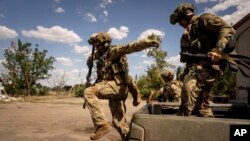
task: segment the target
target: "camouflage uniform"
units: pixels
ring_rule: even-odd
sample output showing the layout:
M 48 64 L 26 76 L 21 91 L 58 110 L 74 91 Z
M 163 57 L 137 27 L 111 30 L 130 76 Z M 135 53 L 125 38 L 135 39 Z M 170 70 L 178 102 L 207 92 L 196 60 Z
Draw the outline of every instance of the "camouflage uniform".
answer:
M 216 79 L 223 74 L 223 69 L 221 64 L 211 62 L 210 60 L 192 60 L 189 58 L 185 58 L 181 56 L 181 61 L 186 63 L 186 67 L 184 72 L 189 73 L 189 77 L 185 80 L 182 92 L 180 111 L 179 115 L 189 116 L 194 111 L 198 116 L 209 117 L 213 117 L 213 114 L 209 102 L 210 104 L 212 93 L 212 88 Z M 222 51 L 227 53 L 226 48 L 228 42 L 235 32 L 234 29 L 219 17 L 215 15 L 208 13 L 197 16 L 193 15 L 181 38 L 181 52 L 187 52 L 195 54 L 198 53 L 206 54 L 212 50 L 212 48 L 216 48 Z M 189 11 L 185 13 L 190 13 L 194 12 L 195 8 L 190 3 L 179 5 L 175 11 L 180 12 L 180 8 L 184 12 Z M 174 24 L 181 21 L 177 21 L 182 17 L 179 17 L 175 19 L 170 19 L 171 23 Z M 170 16 L 176 16 L 178 14 Z
M 164 85 L 162 94 L 171 102 L 180 102 L 181 100 L 181 94 L 182 82 L 181 82 L 178 80 L 173 80 L 168 82 Z
M 170 70 L 166 70 L 161 72 L 161 76 L 165 82 L 165 84 L 161 93 L 169 100 L 167 101 L 174 102 L 180 102 L 181 98 L 181 94 L 182 82 L 181 82 L 178 80 L 173 80 L 174 76 L 174 71 Z
M 153 46 L 158 46 L 160 43 L 150 40 L 147 39 L 127 44 L 123 45 L 110 46 L 110 44 L 104 44 L 103 48 L 107 48 L 103 53 L 96 52 L 94 58 L 97 62 L 97 80 L 94 86 L 88 87 L 84 92 L 84 97 L 86 101 L 91 114 L 91 116 L 95 126 L 99 127 L 108 123 L 108 122 L 104 114 L 102 109 L 102 105 L 100 99 L 108 99 L 111 112 L 113 118 L 112 122 L 114 127 L 116 128 L 124 140 L 129 132 L 129 128 L 125 118 L 125 106 L 124 100 L 127 98 L 128 88 L 131 82 L 131 80 L 128 74 L 128 64 L 126 55 L 131 53 L 140 51 L 146 48 Z M 107 33 L 101 33 L 103 32 L 97 34 L 99 35 L 103 34 L 109 36 Z M 98 135 L 97 130 L 95 135 Z
M 162 89 L 160 89 L 159 93 L 161 94 L 158 97 L 158 101 L 162 102 L 163 100 L 159 99 L 163 97 L 166 99 L 171 102 L 180 102 L 181 100 L 181 91 L 182 85 L 183 85 L 181 81 L 177 80 L 173 80 L 174 76 L 174 71 L 170 70 L 166 70 L 161 72 L 161 76 L 165 83 Z M 152 92 L 149 97 L 149 101 L 151 101 L 151 98 L 158 92 Z

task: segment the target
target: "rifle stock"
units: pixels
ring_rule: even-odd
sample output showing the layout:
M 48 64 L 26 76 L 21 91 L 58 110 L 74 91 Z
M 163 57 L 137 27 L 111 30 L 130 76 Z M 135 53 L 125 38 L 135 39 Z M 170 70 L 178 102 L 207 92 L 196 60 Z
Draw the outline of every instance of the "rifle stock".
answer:
M 211 50 L 221 55 L 222 56 L 222 60 L 226 61 L 229 65 L 229 67 L 231 70 L 236 72 L 236 71 L 240 70 L 242 74 L 246 77 L 250 77 L 250 57 L 245 56 L 241 55 L 233 54 L 225 54 L 225 53 L 220 51 L 216 49 L 213 49 Z M 187 58 L 193 60 L 199 60 L 207 59 L 210 58 L 206 55 L 208 54 L 194 54 L 187 52 L 183 52 L 179 54 L 184 58 Z
M 91 60 L 89 61 L 91 61 L 88 67 L 89 69 L 87 74 L 86 79 L 87 80 L 85 84 L 85 88 L 87 88 L 91 86 L 91 76 L 93 65 L 94 56 L 95 46 L 93 46 L 91 56 Z M 85 98 L 83 105 L 83 109 L 85 109 L 87 104 L 87 102 Z

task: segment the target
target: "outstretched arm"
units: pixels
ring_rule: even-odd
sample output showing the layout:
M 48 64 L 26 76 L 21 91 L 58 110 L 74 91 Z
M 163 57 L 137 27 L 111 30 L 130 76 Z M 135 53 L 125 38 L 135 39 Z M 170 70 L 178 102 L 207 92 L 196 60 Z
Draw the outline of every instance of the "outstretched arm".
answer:
M 112 48 L 111 48 L 108 56 L 110 60 L 115 60 L 117 58 L 126 54 L 130 54 L 130 53 L 142 51 L 144 49 L 151 47 L 158 47 L 160 43 L 156 40 L 155 40 L 146 39 L 142 40 L 130 43 L 126 45 L 119 45 Z

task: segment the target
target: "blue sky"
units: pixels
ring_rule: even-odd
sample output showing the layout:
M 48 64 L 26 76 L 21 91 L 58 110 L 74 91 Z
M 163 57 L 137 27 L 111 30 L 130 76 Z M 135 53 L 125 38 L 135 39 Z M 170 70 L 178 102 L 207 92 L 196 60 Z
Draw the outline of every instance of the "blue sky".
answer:
M 0 62 L 4 61 L 3 53 L 5 48 L 9 47 L 11 42 L 19 39 L 23 42 L 29 42 L 33 45 L 38 44 L 40 51 L 44 49 L 48 50 L 48 55 L 55 57 L 57 61 L 54 64 L 55 70 L 52 72 L 53 76 L 51 81 L 56 79 L 65 72 L 67 84 L 71 85 L 75 83 L 85 82 L 86 72 L 87 74 L 86 58 L 90 53 L 91 47 L 87 42 L 90 35 L 95 32 L 106 31 L 114 38 L 112 44 L 125 44 L 129 42 L 144 38 L 149 34 L 155 33 L 161 36 L 163 40 L 161 48 L 168 53 L 167 61 L 177 66 L 180 65 L 179 60 L 179 40 L 183 30 L 179 25 L 172 26 L 169 22 L 169 17 L 176 7 L 183 2 L 191 2 L 196 6 L 198 15 L 207 12 L 215 13 L 220 16 L 229 23 L 234 24 L 250 12 L 250 0 L 0 0 Z M 130 74 L 134 76 L 145 74 L 146 67 L 152 63 L 152 59 L 146 57 L 146 51 L 141 52 L 128 55 L 129 61 Z M 1 66 L 1 71 L 5 70 Z M 47 80 L 44 84 L 48 82 Z

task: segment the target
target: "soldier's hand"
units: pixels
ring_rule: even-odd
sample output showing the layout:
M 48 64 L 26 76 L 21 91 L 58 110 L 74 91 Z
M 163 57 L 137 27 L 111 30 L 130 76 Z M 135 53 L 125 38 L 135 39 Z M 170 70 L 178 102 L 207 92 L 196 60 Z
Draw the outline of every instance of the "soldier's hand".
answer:
M 160 41 L 156 39 L 151 40 L 149 39 L 144 40 L 147 42 L 145 43 L 147 43 L 152 47 L 157 47 L 158 48 L 160 44 Z
M 219 62 L 220 60 L 221 59 L 222 59 L 221 55 L 220 55 L 215 52 L 209 52 L 208 51 L 207 56 L 210 57 L 212 62 Z

